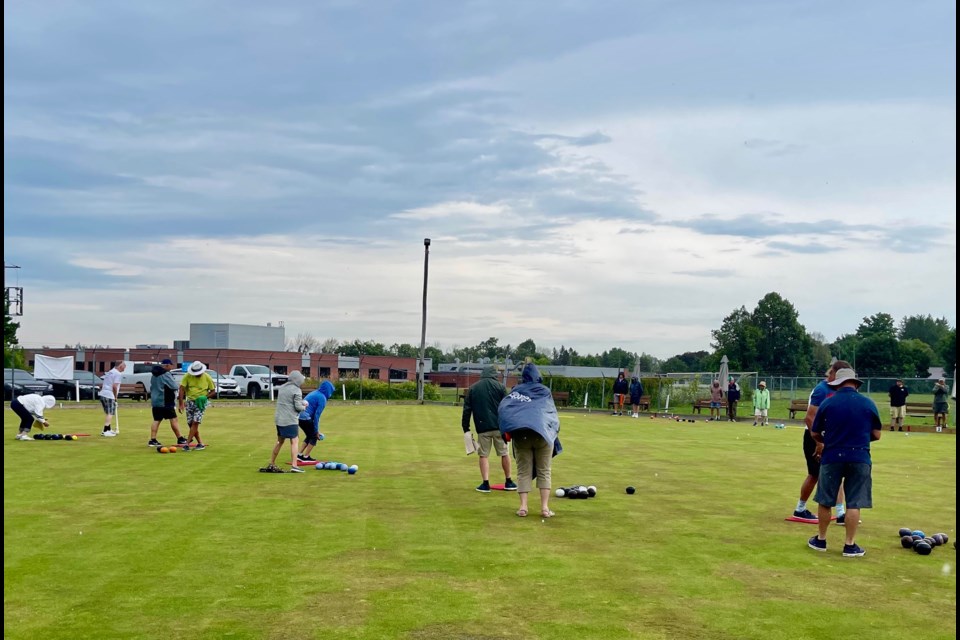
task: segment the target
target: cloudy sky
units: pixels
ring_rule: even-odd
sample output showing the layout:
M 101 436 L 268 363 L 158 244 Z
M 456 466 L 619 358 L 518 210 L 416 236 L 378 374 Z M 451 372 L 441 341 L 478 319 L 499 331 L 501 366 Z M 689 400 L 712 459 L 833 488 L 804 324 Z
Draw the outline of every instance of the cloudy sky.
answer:
M 571 0 L 492 2 L 209 1 L 53 1 L 4 3 L 4 252 L 7 281 L 26 290 L 20 342 L 31 345 L 81 342 L 126 345 L 186 339 L 190 322 L 285 323 L 287 334 L 419 344 L 425 236 L 431 238 L 427 341 L 445 347 L 473 345 L 491 336 L 514 344 L 531 337 L 542 347 L 574 346 L 583 354 L 617 346 L 662 357 L 706 348 L 725 316 L 775 290 L 795 305 L 806 328 L 832 340 L 874 313 L 944 317 L 956 324 L 956 11 L 954 2 Z

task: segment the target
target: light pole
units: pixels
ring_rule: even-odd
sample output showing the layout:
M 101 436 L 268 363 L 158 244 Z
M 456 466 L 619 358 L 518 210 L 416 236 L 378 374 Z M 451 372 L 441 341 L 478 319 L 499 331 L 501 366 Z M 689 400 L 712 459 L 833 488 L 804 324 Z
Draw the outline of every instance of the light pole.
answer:
M 417 384 L 418 402 L 423 405 L 424 397 L 424 373 L 425 344 L 426 324 L 427 298 L 428 264 L 429 258 L 429 249 L 431 242 L 429 238 L 424 238 L 424 272 L 423 289 L 422 312 L 422 322 L 421 341 L 418 368 L 418 379 Z

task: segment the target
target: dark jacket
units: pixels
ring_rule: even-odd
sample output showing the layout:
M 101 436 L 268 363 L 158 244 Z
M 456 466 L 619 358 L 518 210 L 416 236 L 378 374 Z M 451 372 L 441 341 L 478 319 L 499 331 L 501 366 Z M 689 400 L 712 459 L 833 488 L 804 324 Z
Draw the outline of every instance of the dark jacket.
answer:
M 621 378 L 619 377 L 614 381 L 613 386 L 613 393 L 618 394 L 626 394 L 629 389 L 629 384 L 625 377 Z
M 644 391 L 642 385 L 637 377 L 633 377 L 630 386 L 630 400 L 631 404 L 639 404 Z
M 727 396 L 728 402 L 736 402 L 740 400 L 741 394 L 737 383 L 733 382 L 728 384 L 727 392 Z
M 506 434 L 526 429 L 535 432 L 552 445 L 554 457 L 563 451 L 558 436 L 560 426 L 558 414 L 549 388 L 542 384 L 542 379 L 536 366 L 531 362 L 524 366 L 521 377 L 521 383 L 512 389 L 510 393 L 500 402 L 498 414 L 501 434 Z
M 462 416 L 462 428 L 465 434 L 470 431 L 470 416 L 473 415 L 476 432 L 481 433 L 499 430 L 498 408 L 501 401 L 506 395 L 506 387 L 497 380 L 497 369 L 492 366 L 486 366 L 481 375 L 481 379 L 470 387 L 465 395 Z
M 178 385 L 169 371 L 162 365 L 155 365 L 151 370 L 152 375 L 151 382 L 151 405 L 154 407 L 171 408 L 175 407 L 176 397 L 178 389 Z
M 906 386 L 900 386 L 895 384 L 890 387 L 888 392 L 890 399 L 890 406 L 897 407 L 905 406 L 907 396 L 909 395 L 909 391 Z

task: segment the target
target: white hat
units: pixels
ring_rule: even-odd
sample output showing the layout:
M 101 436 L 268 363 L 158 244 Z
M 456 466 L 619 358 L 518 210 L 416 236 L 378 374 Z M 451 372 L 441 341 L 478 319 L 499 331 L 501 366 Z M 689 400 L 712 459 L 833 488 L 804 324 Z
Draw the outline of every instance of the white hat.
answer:
M 199 376 L 203 374 L 207 369 L 206 365 L 200 361 L 194 361 L 188 368 L 188 373 L 194 376 Z
M 42 396 L 45 408 L 53 408 L 56 404 L 56 398 L 50 394 Z
M 760 385 L 758 386 L 766 386 L 766 382 L 761 380 L 758 384 Z
M 835 375 L 835 379 L 827 384 L 832 387 L 837 387 L 848 381 L 852 381 L 856 382 L 858 388 L 862 383 L 862 381 L 858 379 L 855 371 L 850 368 L 842 368 L 837 371 Z

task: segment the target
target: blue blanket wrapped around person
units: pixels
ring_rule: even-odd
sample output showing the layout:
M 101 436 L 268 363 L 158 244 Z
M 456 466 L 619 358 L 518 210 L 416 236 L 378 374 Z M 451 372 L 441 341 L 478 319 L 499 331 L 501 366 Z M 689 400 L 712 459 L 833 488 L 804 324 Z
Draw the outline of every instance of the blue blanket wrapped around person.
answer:
M 535 432 L 552 445 L 554 457 L 563 451 L 558 436 L 560 426 L 558 414 L 550 389 L 542 384 L 542 378 L 535 364 L 527 363 L 522 370 L 521 383 L 514 387 L 508 395 L 500 402 L 498 410 L 499 427 L 506 440 L 511 439 L 507 434 L 526 429 Z

